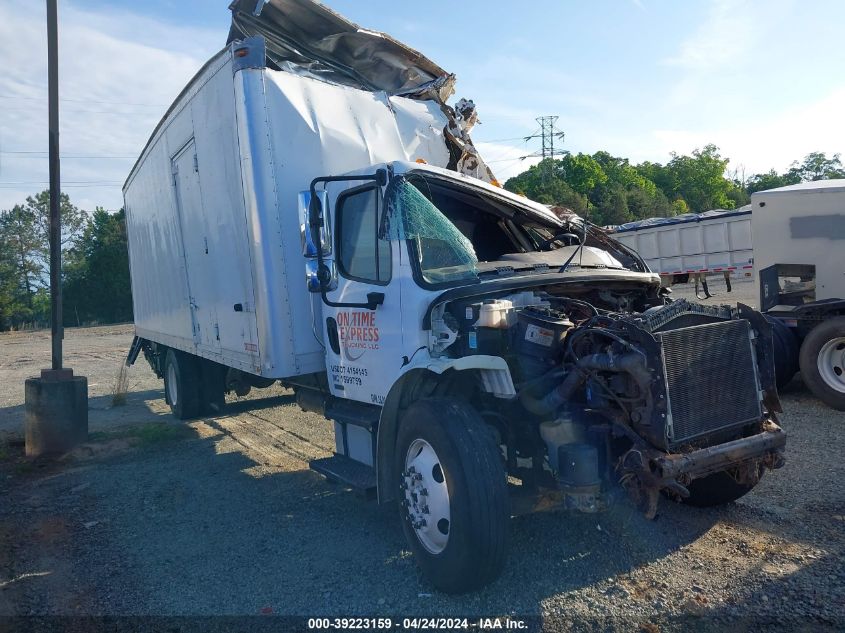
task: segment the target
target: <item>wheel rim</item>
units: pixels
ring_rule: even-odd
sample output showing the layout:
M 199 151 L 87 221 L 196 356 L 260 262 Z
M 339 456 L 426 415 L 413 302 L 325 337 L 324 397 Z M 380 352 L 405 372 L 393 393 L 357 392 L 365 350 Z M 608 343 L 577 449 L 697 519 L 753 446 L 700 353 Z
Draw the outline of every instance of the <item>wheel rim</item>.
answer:
M 817 364 L 820 376 L 827 385 L 833 389 L 841 393 L 845 393 L 845 337 L 837 337 L 826 342 L 820 350 L 817 359 Z
M 176 406 L 178 401 L 177 376 L 175 366 L 171 363 L 167 369 L 167 378 L 166 383 L 167 393 L 171 406 Z
M 430 444 L 423 439 L 416 439 L 411 444 L 406 455 L 402 486 L 405 496 L 403 502 L 407 512 L 405 516 L 413 528 L 420 543 L 431 553 L 438 554 L 444 550 L 448 542 L 451 524 L 449 493 L 444 474 L 439 458 Z

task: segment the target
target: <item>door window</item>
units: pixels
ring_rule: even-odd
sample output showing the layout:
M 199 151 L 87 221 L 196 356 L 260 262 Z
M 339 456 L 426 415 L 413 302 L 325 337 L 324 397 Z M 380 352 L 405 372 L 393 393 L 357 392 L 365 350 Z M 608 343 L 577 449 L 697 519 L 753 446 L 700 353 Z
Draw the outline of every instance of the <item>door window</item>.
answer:
M 389 240 L 379 237 L 380 217 L 380 200 L 378 188 L 372 184 L 352 190 L 343 194 L 338 201 L 336 217 L 338 240 L 338 255 L 340 271 L 346 278 L 378 284 L 387 284 L 391 277 L 391 253 Z

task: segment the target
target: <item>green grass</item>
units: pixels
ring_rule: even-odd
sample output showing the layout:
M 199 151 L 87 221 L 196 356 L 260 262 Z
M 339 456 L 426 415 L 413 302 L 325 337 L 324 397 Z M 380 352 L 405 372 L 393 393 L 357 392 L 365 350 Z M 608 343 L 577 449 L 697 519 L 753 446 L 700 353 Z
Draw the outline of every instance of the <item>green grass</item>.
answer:
M 124 406 L 127 402 L 128 380 L 127 366 L 121 361 L 120 367 L 112 385 L 112 407 Z
M 118 439 L 137 439 L 142 446 L 159 444 L 165 442 L 188 438 L 194 434 L 188 426 L 164 423 L 149 423 L 143 425 L 123 428 L 115 431 L 89 433 L 89 441 L 100 442 Z

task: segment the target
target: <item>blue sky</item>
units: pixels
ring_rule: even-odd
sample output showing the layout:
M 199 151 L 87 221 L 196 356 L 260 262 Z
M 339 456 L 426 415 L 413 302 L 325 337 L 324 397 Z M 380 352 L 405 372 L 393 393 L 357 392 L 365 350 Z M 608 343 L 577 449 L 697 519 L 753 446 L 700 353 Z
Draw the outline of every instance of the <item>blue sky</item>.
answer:
M 558 115 L 558 127 L 566 133 L 565 149 L 592 153 L 601 149 L 638 161 L 668 161 L 670 151 L 687 152 L 713 141 L 731 160 L 730 168 L 750 174 L 774 168 L 781 170 L 810 151 L 845 152 L 845 125 L 840 124 L 845 106 L 845 53 L 840 32 L 845 20 L 845 3 L 837 1 L 755 0 L 671 1 L 667 0 L 543 1 L 388 2 L 384 0 L 327 0 L 326 4 L 362 26 L 386 32 L 416 48 L 458 77 L 456 98 L 473 98 L 483 123 L 472 134 L 499 177 L 509 177 L 527 167 L 538 144 L 513 140 L 534 132 L 538 115 Z M 66 189 L 80 206 L 116 208 L 121 204 L 120 184 L 166 106 L 198 67 L 224 44 L 229 24 L 228 0 L 59 0 L 62 62 L 62 168 Z M 4 0 L 0 8 L 0 53 L 5 61 L 0 74 L 0 208 L 6 208 L 42 187 L 47 178 L 46 141 L 46 62 L 43 1 Z

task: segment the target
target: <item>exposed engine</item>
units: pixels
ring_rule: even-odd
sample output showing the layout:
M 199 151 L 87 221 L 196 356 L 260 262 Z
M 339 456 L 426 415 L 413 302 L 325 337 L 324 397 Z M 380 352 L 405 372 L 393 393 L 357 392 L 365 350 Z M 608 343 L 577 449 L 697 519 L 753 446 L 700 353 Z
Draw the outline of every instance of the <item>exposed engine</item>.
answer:
M 602 290 L 564 297 L 547 292 L 527 291 L 494 298 L 456 300 L 443 307 L 435 333 L 445 355 L 483 354 L 506 358 L 518 393 L 510 402 L 480 408 L 499 431 L 507 452 L 508 472 L 528 486 L 559 490 L 567 506 L 591 512 L 607 504 L 619 487 L 625 488 L 648 516 L 654 516 L 660 491 L 680 499 L 689 496 L 688 484 L 694 479 L 727 469 L 738 482 L 756 483 L 764 466 L 775 468 L 783 463 L 776 445 L 784 439 L 770 417 L 780 409 L 774 385 L 771 331 L 761 315 L 747 307 L 705 306 L 681 300 L 664 305 L 650 305 L 632 292 Z M 761 436 L 753 442 L 773 441 L 763 458 L 759 445 L 751 449 L 740 440 Z

